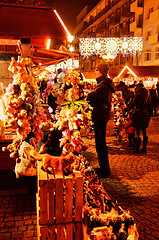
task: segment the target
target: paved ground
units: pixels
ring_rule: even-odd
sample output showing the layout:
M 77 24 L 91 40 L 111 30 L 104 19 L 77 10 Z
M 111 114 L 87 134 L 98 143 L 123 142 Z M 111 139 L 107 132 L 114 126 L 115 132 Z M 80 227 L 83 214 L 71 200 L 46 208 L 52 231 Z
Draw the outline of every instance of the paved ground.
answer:
M 122 208 L 126 210 L 130 210 L 131 215 L 132 215 L 137 223 L 138 230 L 139 232 L 140 240 L 159 240 L 159 134 L 159 117 L 155 117 L 157 118 L 152 118 L 148 131 L 149 139 L 147 150 L 148 150 L 147 154 L 136 154 L 132 153 L 132 150 L 127 150 L 125 145 L 117 145 L 116 138 L 111 136 L 113 132 L 113 121 L 108 122 L 107 141 L 109 148 L 109 158 L 111 169 L 112 177 L 102 180 L 104 186 L 112 200 L 117 201 Z M 87 139 L 86 142 L 92 146 L 89 149 L 86 154 L 90 160 L 92 166 L 98 167 L 97 157 L 94 148 L 94 139 Z
M 147 154 L 132 154 L 131 150 L 127 150 L 123 145 L 117 145 L 115 137 L 112 137 L 113 129 L 114 124 L 112 120 L 108 123 L 107 141 L 109 148 L 109 157 L 112 175 L 112 177 L 107 179 L 102 180 L 103 184 L 112 200 L 118 201 L 119 205 L 126 210 L 130 210 L 131 215 L 132 215 L 137 223 L 138 231 L 139 229 L 140 240 L 159 240 L 159 135 L 158 137 L 159 129 L 159 116 L 151 120 L 148 132 L 149 137 L 148 150 Z M 0 191 L 0 239 L 4 240 L 15 239 L 37 239 L 36 224 L 36 203 L 35 192 L 28 193 L 26 189 L 18 189 L 15 193 L 13 189 L 9 191 L 10 195 L 8 197 L 5 189 Z M 89 138 L 85 137 L 83 140 L 89 144 L 89 148 L 85 155 L 90 160 L 90 164 L 94 167 L 98 167 L 97 155 L 96 155 L 93 135 Z M 35 180 L 33 179 L 33 185 Z

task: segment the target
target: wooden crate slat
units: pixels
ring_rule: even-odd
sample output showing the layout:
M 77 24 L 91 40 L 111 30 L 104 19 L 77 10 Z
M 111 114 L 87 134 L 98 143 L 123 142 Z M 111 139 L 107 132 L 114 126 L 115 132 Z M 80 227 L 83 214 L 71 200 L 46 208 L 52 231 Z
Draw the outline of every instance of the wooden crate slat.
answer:
M 49 229 L 50 227 L 50 240 L 55 240 L 56 238 L 56 234 L 55 229 L 56 231 L 56 226 L 54 225 L 50 225 Z
M 82 228 L 82 222 L 78 222 L 80 223 L 75 223 L 74 232 L 75 233 L 74 236 L 75 236 L 74 240 L 82 240 L 83 239 Z
M 73 179 L 71 178 L 66 178 L 66 184 L 65 199 L 65 207 L 64 205 L 65 209 L 64 210 L 65 222 L 72 222 L 72 218 L 73 210 L 72 212 L 73 200 Z
M 64 230 L 65 232 L 64 225 L 65 224 L 60 224 L 58 225 L 57 226 L 57 240 L 65 240 L 65 233 Z
M 38 161 L 38 182 L 37 205 L 37 222 L 38 240 L 82 240 L 82 218 L 83 196 L 83 178 L 80 172 L 78 172 L 67 177 L 60 173 L 56 174 L 49 174 L 41 169 L 42 163 L 41 161 Z M 75 219 L 74 212 L 77 214 Z M 75 207 L 75 211 L 73 211 L 73 206 Z
M 83 199 L 83 178 L 81 174 L 80 173 L 76 173 L 76 190 L 75 205 L 75 222 L 83 221 L 82 220 L 82 215 Z
M 54 224 L 55 222 L 55 199 L 54 201 L 55 195 L 54 196 L 55 188 L 55 181 L 54 176 L 50 174 L 52 176 L 49 176 L 48 187 L 48 195 L 49 193 L 48 199 L 49 197 L 48 202 L 48 206 L 49 204 L 48 208 L 49 214 L 48 213 L 49 217 L 49 224 Z
M 40 227 L 40 238 L 37 239 L 39 240 L 51 240 L 49 236 L 49 231 L 48 227 L 44 226 L 42 227 Z
M 55 193 L 56 191 L 55 200 L 55 216 L 56 224 L 58 223 L 62 223 L 63 221 L 63 211 L 64 207 L 63 200 L 63 176 L 59 175 L 57 175 L 55 181 Z
M 36 203 L 37 217 L 37 236 L 39 240 L 40 238 L 40 231 L 39 218 L 39 205 L 38 192 L 36 195 Z
M 44 165 L 42 165 L 42 161 L 37 161 L 38 169 L 38 178 L 39 182 L 42 180 L 47 180 L 48 176 L 47 177 L 47 172 L 44 171 L 40 168 Z
M 42 163 L 41 161 L 38 161 L 38 179 L 39 177 L 38 184 L 38 188 L 39 204 L 39 221 L 40 225 L 44 225 L 47 224 L 48 220 L 48 216 L 47 201 L 48 182 L 47 179 L 47 173 L 45 172 L 41 169 Z
M 66 238 L 64 239 L 69 240 L 73 240 L 73 223 L 69 223 L 71 224 L 66 224 Z

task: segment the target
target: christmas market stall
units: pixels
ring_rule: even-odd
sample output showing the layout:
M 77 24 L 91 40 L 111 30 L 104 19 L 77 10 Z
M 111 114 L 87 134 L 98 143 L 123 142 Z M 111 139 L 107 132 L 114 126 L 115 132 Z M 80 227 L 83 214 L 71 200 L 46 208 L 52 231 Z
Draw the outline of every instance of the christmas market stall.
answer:
M 63 76 L 63 85 L 58 85 L 52 84 L 52 93 L 57 96 L 57 109 L 55 113 L 52 117 L 52 122 L 48 121 L 41 105 L 40 97 L 40 93 L 38 89 L 37 80 L 32 73 L 32 68 L 28 71 L 29 67 L 32 63 L 30 58 L 22 58 L 17 61 L 13 57 L 10 65 L 9 70 L 13 72 L 13 82 L 8 87 L 4 97 L 6 107 L 7 125 L 16 126 L 16 136 L 12 143 L 2 150 L 10 152 L 10 157 L 16 159 L 15 172 L 17 179 L 22 175 L 31 176 L 37 175 L 38 186 L 37 199 L 37 217 L 38 239 L 48 238 L 49 239 L 80 239 L 87 237 L 86 239 L 92 238 L 100 239 L 101 236 L 106 236 L 105 239 L 138 239 L 138 234 L 134 220 L 130 213 L 122 209 L 117 203 L 113 203 L 106 192 L 94 171 L 82 154 L 89 147 L 83 143 L 81 135 L 81 130 L 86 127 L 91 126 L 91 109 L 88 102 L 85 101 L 82 90 L 83 83 L 78 72 L 72 70 L 67 70 Z M 43 136 L 41 126 L 47 123 L 51 127 L 46 142 L 39 146 Z
M 143 81 L 145 87 L 147 88 L 151 88 L 153 84 L 157 84 L 159 77 L 159 71 L 158 66 L 133 66 L 129 64 L 125 66 L 124 67 L 116 77 L 120 79 L 121 81 L 125 82 L 126 85 L 131 85 L 135 82 Z
M 10 61 L 9 70 L 13 75 L 12 81 L 7 87 L 3 97 L 6 118 L 5 125 L 5 130 L 14 129 L 15 136 L 10 143 L 2 148 L 3 153 L 8 153 L 9 157 L 15 161 L 14 171 L 16 179 L 20 179 L 23 176 L 37 176 L 37 238 L 40 239 L 60 240 L 64 239 L 73 240 L 89 239 L 122 240 L 138 240 L 138 233 L 135 222 L 129 211 L 126 211 L 119 206 L 117 202 L 114 203 L 109 197 L 105 189 L 87 160 L 83 155 L 83 151 L 87 151 L 88 147 L 84 142 L 82 138 L 82 131 L 86 128 L 92 128 L 91 115 L 91 108 L 89 104 L 85 99 L 83 88 L 83 81 L 80 74 L 73 69 L 64 68 L 59 71 L 55 66 L 56 74 L 50 70 L 45 71 L 43 68 L 50 65 L 55 65 L 71 57 L 71 52 L 70 54 L 63 48 L 59 50 L 48 50 L 37 47 L 31 49 L 30 43 L 27 39 L 24 44 L 18 41 L 19 53 L 17 60 L 13 56 Z M 43 102 L 40 93 L 37 74 L 40 69 L 48 75 L 48 79 L 46 87 L 43 92 L 43 97 L 47 96 L 50 91 L 56 99 L 56 110 L 51 112 L 51 118 L 48 119 L 43 107 Z M 49 129 L 46 139 L 44 139 L 43 126 Z M 27 58 L 28 50 L 30 54 Z

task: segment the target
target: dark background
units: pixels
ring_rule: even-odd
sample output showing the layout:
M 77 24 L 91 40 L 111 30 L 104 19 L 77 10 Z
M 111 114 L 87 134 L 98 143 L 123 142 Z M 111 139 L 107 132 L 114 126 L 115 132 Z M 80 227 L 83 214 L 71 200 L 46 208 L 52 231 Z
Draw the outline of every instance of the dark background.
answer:
M 101 1 L 97 0 L 82 0 L 84 1 L 76 0 L 58 0 L 54 1 L 52 0 L 48 0 L 46 1 L 48 5 L 53 7 L 53 9 L 57 10 L 58 13 L 64 22 L 66 26 L 70 32 L 72 31 L 76 24 L 76 17 L 85 6 L 88 5 L 92 8 L 99 2 Z

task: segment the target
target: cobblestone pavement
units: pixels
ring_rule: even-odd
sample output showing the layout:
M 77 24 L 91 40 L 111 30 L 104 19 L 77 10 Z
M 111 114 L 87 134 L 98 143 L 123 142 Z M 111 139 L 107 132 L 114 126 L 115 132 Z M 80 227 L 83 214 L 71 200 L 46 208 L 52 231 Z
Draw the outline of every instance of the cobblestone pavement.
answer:
M 148 139 L 147 154 L 135 154 L 130 150 L 126 149 L 126 145 L 117 145 L 116 137 L 112 137 L 114 123 L 111 121 L 108 123 L 107 140 L 110 164 L 112 176 L 106 179 L 101 179 L 102 182 L 108 194 L 113 201 L 117 201 L 122 208 L 126 210 L 130 210 L 131 215 L 133 216 L 137 224 L 140 240 L 159 240 L 159 134 L 159 117 L 151 119 L 148 131 L 149 141 Z M 94 138 L 90 139 L 84 139 L 90 146 L 89 150 L 85 154 L 88 160 L 90 158 L 90 164 L 95 167 L 98 167 L 97 156 L 95 151 Z
M 158 137 L 159 129 L 159 117 L 152 118 L 148 131 L 149 138 L 147 154 L 133 154 L 131 150 L 126 150 L 126 144 L 118 145 L 115 137 L 111 136 L 114 129 L 114 124 L 112 120 L 108 122 L 107 133 L 107 141 L 109 149 L 109 158 L 112 176 L 109 178 L 101 180 L 106 190 L 113 201 L 117 201 L 122 208 L 126 210 L 130 210 L 131 215 L 133 216 L 137 224 L 140 240 L 159 240 L 159 135 Z M 15 194 L 11 191 L 11 195 L 7 196 L 5 191 L 0 191 L 0 239 L 4 240 L 17 239 L 33 239 L 31 240 L 37 239 L 36 220 L 36 198 L 35 194 L 20 194 L 24 192 L 20 190 Z M 93 134 L 82 138 L 89 146 L 88 150 L 84 153 L 85 156 L 93 167 L 98 167 L 97 155 L 96 154 Z

